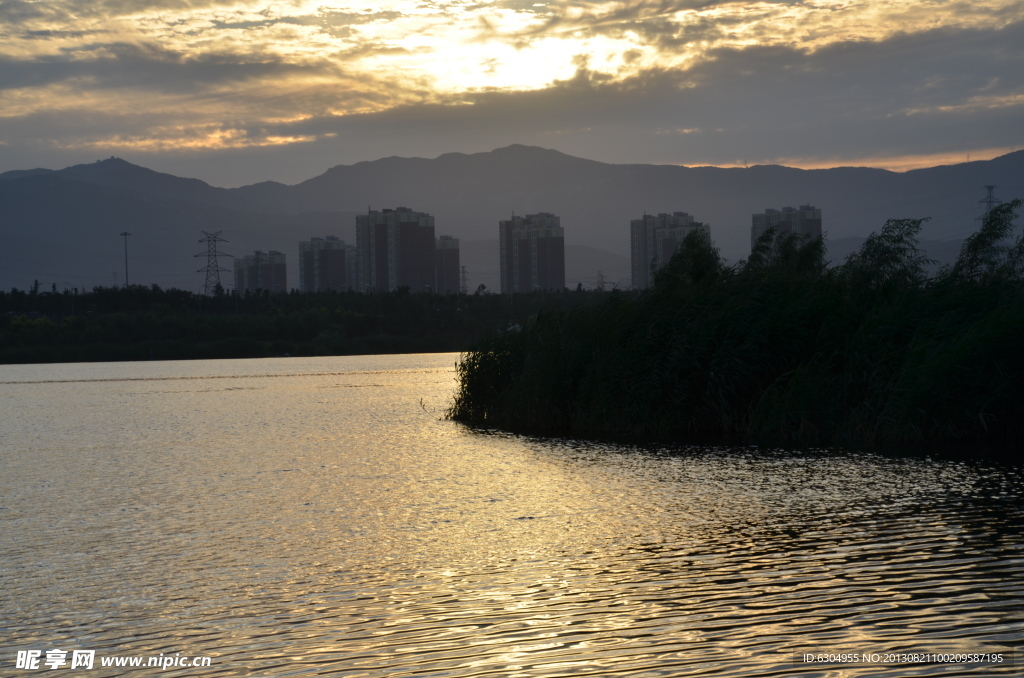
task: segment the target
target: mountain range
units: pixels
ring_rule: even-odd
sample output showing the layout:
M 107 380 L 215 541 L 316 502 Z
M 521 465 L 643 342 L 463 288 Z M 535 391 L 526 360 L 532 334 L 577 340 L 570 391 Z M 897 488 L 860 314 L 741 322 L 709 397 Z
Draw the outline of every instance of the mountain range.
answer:
M 0 173 L 0 288 L 28 289 L 36 279 L 44 286 L 88 288 L 124 282 L 127 243 L 127 282 L 199 290 L 204 279 L 205 249 L 202 231 L 221 231 L 222 250 L 238 257 L 258 249 L 288 253 L 290 286 L 296 287 L 298 242 L 314 236 L 336 235 L 354 243 L 355 214 L 369 209 L 403 206 L 435 215 L 437 233 L 459 237 L 471 290 L 484 283 L 491 291 L 499 288 L 497 224 L 510 215 L 545 211 L 560 215 L 566 236 L 567 285 L 595 286 L 599 274 L 610 285 L 629 286 L 629 221 L 646 212 L 684 211 L 711 225 L 712 237 L 727 259 L 738 260 L 749 254 L 751 213 L 808 203 L 821 208 L 832 259 L 841 260 L 889 218 L 931 217 L 922 232 L 923 243 L 934 258 L 948 260 L 977 225 L 987 185 L 996 185 L 995 195 L 1003 201 L 1024 196 L 1024 150 L 989 160 L 901 172 L 853 167 L 807 170 L 772 165 L 733 168 L 601 163 L 541 148 L 516 145 L 476 154 L 446 154 L 434 159 L 392 157 L 336 167 L 297 185 L 266 182 L 230 189 L 158 172 L 115 158 L 58 170 L 36 169 Z M 231 288 L 231 273 L 222 273 L 226 288 Z M 230 257 L 220 261 L 230 271 Z

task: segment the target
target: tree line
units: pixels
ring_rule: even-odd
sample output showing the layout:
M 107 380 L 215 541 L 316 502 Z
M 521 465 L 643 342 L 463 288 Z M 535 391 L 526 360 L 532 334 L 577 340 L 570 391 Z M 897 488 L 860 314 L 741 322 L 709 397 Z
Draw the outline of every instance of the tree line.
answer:
M 1024 236 L 1012 240 L 1018 200 L 993 209 L 964 244 L 957 262 L 929 276 L 931 264 L 916 241 L 925 219 L 890 220 L 841 265 L 830 265 L 824 242 L 769 231 L 757 243 L 748 259 L 730 267 L 703 233 L 691 234 L 671 261 L 658 274 L 651 289 L 636 297 L 614 293 L 596 305 L 566 310 L 543 310 L 520 331 L 495 331 L 475 345 L 458 365 L 459 389 L 447 416 L 461 422 L 522 432 L 627 440 L 690 443 L 716 441 L 813 446 L 986 448 L 1019 456 L 1024 430 Z
M 543 308 L 567 310 L 597 303 L 605 293 L 593 291 L 518 294 L 513 298 L 480 290 L 475 294 L 432 295 L 403 289 L 385 293 L 330 292 L 273 294 L 266 293 L 230 294 L 220 289 L 210 297 L 179 289 L 163 289 L 157 286 L 97 287 L 87 292 L 40 290 L 38 284 L 26 291 L 0 292 L 0 363 L 21 363 L 228 358 L 462 351 L 490 332 L 523 323 Z

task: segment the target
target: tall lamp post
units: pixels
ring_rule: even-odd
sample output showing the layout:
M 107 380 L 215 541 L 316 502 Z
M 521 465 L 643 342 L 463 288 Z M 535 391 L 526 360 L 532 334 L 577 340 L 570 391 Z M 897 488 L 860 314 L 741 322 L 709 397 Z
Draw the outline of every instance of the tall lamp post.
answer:
M 127 287 L 128 285 L 128 258 L 127 241 L 127 237 L 131 235 L 129 232 L 125 231 L 118 234 L 124 238 L 125 266 L 125 282 L 124 286 Z

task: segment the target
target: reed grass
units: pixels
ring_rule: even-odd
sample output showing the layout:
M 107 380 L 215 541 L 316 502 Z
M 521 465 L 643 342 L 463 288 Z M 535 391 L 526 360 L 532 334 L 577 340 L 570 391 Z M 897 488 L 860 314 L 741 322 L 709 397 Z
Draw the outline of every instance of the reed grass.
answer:
M 747 260 L 728 267 L 705 235 L 693 233 L 647 291 L 637 297 L 615 294 L 599 305 L 563 312 L 540 312 L 520 329 L 491 334 L 463 356 L 458 368 L 458 390 L 447 415 L 454 421 L 521 432 L 644 441 L 694 442 L 711 439 L 812 446 L 829 445 L 876 448 L 927 445 L 981 446 L 1018 454 L 1024 437 L 1024 236 L 1009 244 L 1019 200 L 995 208 L 966 242 L 957 263 L 929 277 L 929 262 L 916 243 L 925 219 L 890 220 L 842 264 L 830 267 L 823 241 L 765 233 Z

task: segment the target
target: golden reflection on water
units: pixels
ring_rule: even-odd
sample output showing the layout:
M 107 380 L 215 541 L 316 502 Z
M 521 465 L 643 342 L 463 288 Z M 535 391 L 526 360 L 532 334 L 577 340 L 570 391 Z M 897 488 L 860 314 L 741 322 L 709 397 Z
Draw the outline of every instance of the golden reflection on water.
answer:
M 645 675 L 878 675 L 878 667 L 823 668 L 793 665 L 800 652 L 1004 651 L 1020 644 L 1024 514 L 1021 471 L 977 464 L 815 453 L 745 450 L 649 451 L 568 441 L 546 441 L 470 430 L 438 418 L 452 392 L 455 355 L 0 367 L 0 527 L 6 543 L 0 558 L 6 646 L 0 646 L 0 667 L 16 650 L 58 645 L 117 654 L 191 653 L 216 657 L 204 675 L 484 676 Z M 919 675 L 921 668 L 895 667 L 883 675 Z M 1015 675 L 1006 665 L 987 669 L 987 675 Z M 957 667 L 932 667 L 928 671 L 957 676 Z

